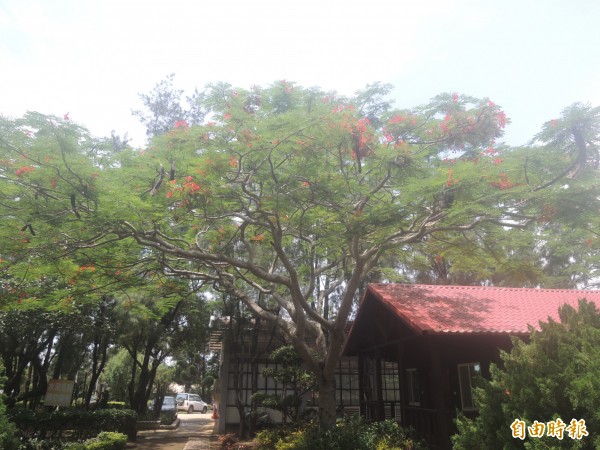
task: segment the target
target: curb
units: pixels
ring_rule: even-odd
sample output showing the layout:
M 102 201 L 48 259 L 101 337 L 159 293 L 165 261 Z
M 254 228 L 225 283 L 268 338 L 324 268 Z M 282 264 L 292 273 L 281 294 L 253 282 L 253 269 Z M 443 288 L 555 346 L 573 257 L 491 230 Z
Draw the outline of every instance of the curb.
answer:
M 160 424 L 159 429 L 164 430 L 173 430 L 177 429 L 180 425 L 180 421 L 181 422 L 179 418 L 177 418 L 172 424 L 168 425 L 161 425 Z

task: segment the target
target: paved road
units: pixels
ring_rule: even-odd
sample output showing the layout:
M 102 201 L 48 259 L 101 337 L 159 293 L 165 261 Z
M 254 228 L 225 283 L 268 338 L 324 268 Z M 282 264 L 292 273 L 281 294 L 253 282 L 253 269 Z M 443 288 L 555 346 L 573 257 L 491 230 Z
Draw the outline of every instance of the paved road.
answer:
M 216 442 L 216 421 L 211 418 L 211 414 L 193 413 L 194 414 L 179 413 L 180 425 L 174 430 L 139 431 L 135 445 L 129 445 L 128 448 L 139 450 L 208 450 L 213 448 L 209 443 Z

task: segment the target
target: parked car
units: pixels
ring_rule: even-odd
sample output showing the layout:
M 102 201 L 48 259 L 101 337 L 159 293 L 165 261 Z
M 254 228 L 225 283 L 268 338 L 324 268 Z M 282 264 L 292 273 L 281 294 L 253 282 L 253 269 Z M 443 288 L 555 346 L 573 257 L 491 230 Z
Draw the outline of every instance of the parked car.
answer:
M 195 411 L 198 411 L 205 414 L 208 410 L 208 405 L 201 399 L 199 395 L 195 394 L 185 393 L 181 393 L 176 395 L 177 406 L 177 410 L 187 411 L 189 415 Z
M 172 396 L 165 396 L 163 402 L 161 409 L 161 412 L 170 411 L 177 411 L 177 405 L 176 398 Z

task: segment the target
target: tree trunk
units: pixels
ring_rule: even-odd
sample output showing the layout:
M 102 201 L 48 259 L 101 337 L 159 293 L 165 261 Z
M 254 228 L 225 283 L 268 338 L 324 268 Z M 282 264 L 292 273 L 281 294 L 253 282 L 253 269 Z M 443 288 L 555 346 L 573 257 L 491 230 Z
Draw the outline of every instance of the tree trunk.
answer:
M 322 429 L 330 429 L 334 427 L 336 422 L 336 384 L 335 377 L 331 377 L 330 379 L 324 379 L 322 376 L 319 385 L 319 422 Z
M 92 396 L 96 390 L 96 384 L 105 366 L 107 359 L 108 340 L 103 340 L 97 338 L 94 343 L 92 357 L 92 371 L 91 371 L 89 387 L 85 393 L 85 407 L 89 408 Z

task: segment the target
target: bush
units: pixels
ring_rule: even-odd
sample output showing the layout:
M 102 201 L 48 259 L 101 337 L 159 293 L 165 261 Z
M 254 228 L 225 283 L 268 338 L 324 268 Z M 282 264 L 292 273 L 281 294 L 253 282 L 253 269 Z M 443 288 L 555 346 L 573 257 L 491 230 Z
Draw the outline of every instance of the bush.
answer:
M 15 425 L 10 421 L 6 414 L 6 407 L 1 398 L 0 401 L 0 448 L 6 450 L 11 450 L 17 448 L 18 442 L 16 435 L 17 430 Z
M 256 434 L 260 449 L 269 450 L 344 450 L 348 449 L 363 450 L 416 450 L 425 448 L 423 444 L 417 443 L 411 438 L 409 432 L 394 421 L 368 423 L 360 417 L 356 417 L 343 421 L 339 421 L 333 429 L 322 432 L 316 424 L 310 424 L 303 428 L 291 426 L 282 426 L 262 431 Z
M 126 409 L 126 404 L 125 402 L 117 401 L 109 401 L 106 406 L 107 408 L 112 409 Z
M 9 411 L 10 420 L 15 423 L 19 431 L 19 435 L 27 439 L 52 439 L 57 440 L 63 438 L 67 430 L 70 439 L 83 439 L 93 437 L 104 431 L 118 432 L 126 434 L 131 439 L 135 439 L 136 433 L 137 414 L 131 410 L 105 409 L 90 411 L 74 409 L 70 409 L 51 412 L 35 411 L 20 409 L 14 409 Z
M 60 441 L 49 440 L 45 440 L 34 438 L 35 439 L 25 440 L 19 445 L 18 450 L 62 450 L 66 447 L 64 443 Z
M 166 411 L 162 411 L 160 414 L 160 423 L 163 425 L 170 425 L 176 420 L 177 416 L 177 412 L 174 410 L 170 410 Z
M 95 438 L 89 439 L 81 443 L 75 443 L 69 444 L 64 447 L 64 450 L 122 450 L 126 448 L 127 442 L 127 436 L 121 433 L 109 432 L 102 432 Z

